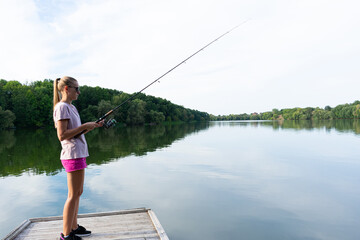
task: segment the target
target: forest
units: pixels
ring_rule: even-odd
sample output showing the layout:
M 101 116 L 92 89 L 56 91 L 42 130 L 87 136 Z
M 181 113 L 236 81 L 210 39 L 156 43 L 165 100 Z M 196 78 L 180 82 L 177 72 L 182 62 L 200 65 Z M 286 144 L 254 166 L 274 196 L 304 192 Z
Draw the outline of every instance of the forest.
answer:
M 253 113 L 249 114 L 245 113 L 241 114 L 233 114 L 220 116 L 210 115 L 210 119 L 213 121 L 236 120 L 322 120 L 345 119 L 360 119 L 360 101 L 356 101 L 350 104 L 340 104 L 333 108 L 329 106 L 325 106 L 325 108 L 314 107 L 300 108 L 290 108 L 278 110 L 279 109 L 274 109 L 271 111 L 260 113 Z
M 219 121 L 228 120 L 320 120 L 343 119 L 360 119 L 360 100 L 349 104 L 341 104 L 335 107 L 326 106 L 325 108 L 313 107 L 302 108 L 274 109 L 271 111 L 261 113 L 220 115 L 217 116 L 195 110 L 190 109 L 172 103 L 168 100 L 144 94 L 141 93 L 132 100 L 125 104 L 114 113 L 112 117 L 116 119 L 117 122 L 128 125 L 158 124 L 165 122 Z M 0 79 L 0 129 L 9 128 L 40 128 L 53 126 L 52 112 L 53 86 L 53 80 L 49 79 L 23 84 L 17 81 L 8 81 Z M 94 121 L 122 102 L 130 96 L 130 94 L 117 90 L 98 87 L 80 86 L 81 96 L 73 103 L 77 108 L 81 116 L 82 122 Z
M 53 113 L 53 80 L 49 79 L 23 84 L 18 81 L 7 81 L 1 78 L 0 83 L 0 128 L 41 128 L 50 126 L 54 126 L 52 115 Z M 117 110 L 112 116 L 119 123 L 131 125 L 158 124 L 164 122 L 181 122 L 204 121 L 210 121 L 210 116 L 208 113 L 190 109 L 174 104 L 167 100 L 141 93 Z M 80 86 L 80 97 L 72 103 L 77 107 L 80 114 L 82 122 L 94 121 L 103 115 L 126 99 L 131 95 L 122 91 L 98 87 Z

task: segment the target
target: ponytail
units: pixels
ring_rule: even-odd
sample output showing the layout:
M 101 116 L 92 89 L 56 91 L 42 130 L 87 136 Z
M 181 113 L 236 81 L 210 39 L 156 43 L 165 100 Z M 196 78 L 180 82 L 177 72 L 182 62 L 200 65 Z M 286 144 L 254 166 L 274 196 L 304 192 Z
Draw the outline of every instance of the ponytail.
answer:
M 61 79 L 62 78 L 57 78 L 54 82 L 54 87 L 53 102 L 53 109 L 54 109 L 56 104 L 59 102 L 60 102 L 61 98 L 60 97 L 61 93 L 60 93 L 58 88 L 58 84 Z

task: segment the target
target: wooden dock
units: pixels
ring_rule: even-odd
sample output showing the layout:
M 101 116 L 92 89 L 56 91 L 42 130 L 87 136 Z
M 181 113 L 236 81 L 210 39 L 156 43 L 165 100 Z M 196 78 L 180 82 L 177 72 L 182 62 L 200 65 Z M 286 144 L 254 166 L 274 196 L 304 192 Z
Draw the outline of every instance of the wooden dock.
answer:
M 85 240 L 97 239 L 106 240 L 118 240 L 122 239 L 131 240 L 169 240 L 165 232 L 155 214 L 151 209 L 141 208 L 134 209 L 111 212 L 84 214 L 78 214 L 78 220 L 79 224 L 84 226 L 92 232 L 91 236 L 82 238 Z M 57 217 L 35 218 L 26 220 L 22 224 L 3 239 L 4 240 L 46 240 L 55 239 L 59 240 L 62 229 L 62 216 Z

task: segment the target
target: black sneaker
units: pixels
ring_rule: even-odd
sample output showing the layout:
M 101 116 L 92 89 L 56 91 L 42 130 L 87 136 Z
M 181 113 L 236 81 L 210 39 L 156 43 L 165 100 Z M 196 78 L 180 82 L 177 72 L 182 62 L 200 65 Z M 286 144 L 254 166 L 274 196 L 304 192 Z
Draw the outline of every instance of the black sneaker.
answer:
M 72 233 L 76 235 L 76 236 L 83 237 L 89 236 L 91 235 L 91 231 L 86 230 L 83 226 L 78 225 L 78 228 L 74 230 L 72 230 Z
M 64 233 L 61 233 L 60 240 L 82 240 L 82 238 L 77 236 L 72 232 L 71 232 L 68 237 L 65 238 L 63 234 Z

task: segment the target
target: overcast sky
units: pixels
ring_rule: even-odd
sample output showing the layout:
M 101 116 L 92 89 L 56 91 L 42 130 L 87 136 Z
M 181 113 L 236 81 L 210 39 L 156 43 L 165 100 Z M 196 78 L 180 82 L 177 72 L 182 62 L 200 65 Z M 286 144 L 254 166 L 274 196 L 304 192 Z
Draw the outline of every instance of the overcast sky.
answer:
M 66 75 L 75 77 L 81 85 L 98 86 L 132 93 L 138 91 L 190 55 L 220 35 L 244 21 L 250 20 L 213 44 L 149 88 L 144 93 L 167 99 L 176 104 L 217 115 L 221 114 L 262 112 L 278 108 L 334 106 L 359 100 L 360 80 L 360 2 L 348 0 L 278 0 L 88 0 L 62 0 L 0 0 L 0 78 L 7 80 L 17 80 L 23 83 L 49 78 L 53 79 Z

